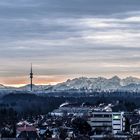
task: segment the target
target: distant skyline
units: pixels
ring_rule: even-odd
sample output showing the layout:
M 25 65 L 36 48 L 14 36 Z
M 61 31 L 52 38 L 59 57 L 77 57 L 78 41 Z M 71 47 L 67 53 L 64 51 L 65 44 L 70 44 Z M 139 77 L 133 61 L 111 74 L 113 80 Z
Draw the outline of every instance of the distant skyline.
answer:
M 0 0 L 0 84 L 19 86 L 30 83 L 29 75 L 30 71 L 30 63 L 33 62 L 34 78 L 34 83 L 39 84 L 54 84 L 58 82 L 65 81 L 66 79 L 84 76 L 91 77 L 96 77 L 100 76 L 107 77 L 111 77 L 115 75 L 122 77 L 132 76 L 140 78 L 140 0 Z

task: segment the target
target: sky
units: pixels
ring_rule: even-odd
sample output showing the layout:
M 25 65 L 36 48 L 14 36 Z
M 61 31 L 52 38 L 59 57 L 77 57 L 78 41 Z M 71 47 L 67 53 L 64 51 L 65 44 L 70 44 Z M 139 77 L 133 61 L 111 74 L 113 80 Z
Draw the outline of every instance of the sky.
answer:
M 70 78 L 85 76 L 83 77 L 96 77 L 100 76 L 109 77 L 116 75 L 123 78 L 129 76 L 140 77 L 140 0 L 0 0 L 0 83 L 7 85 L 15 85 L 17 86 L 30 83 L 29 82 L 30 63 L 33 62 L 34 78 L 34 84 L 53 84 L 64 81 Z

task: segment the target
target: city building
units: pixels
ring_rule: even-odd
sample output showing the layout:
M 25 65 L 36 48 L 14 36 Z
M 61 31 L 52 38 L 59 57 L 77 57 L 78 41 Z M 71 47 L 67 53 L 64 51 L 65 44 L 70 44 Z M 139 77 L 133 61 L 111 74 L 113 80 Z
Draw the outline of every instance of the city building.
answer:
M 80 106 L 75 103 L 71 104 L 73 103 L 66 103 L 68 102 L 64 103 L 61 105 L 60 106 L 58 109 L 56 109 L 52 112 L 51 113 L 52 116 L 65 116 L 70 115 L 78 117 L 80 117 L 88 115 L 88 113 L 91 108 L 89 107 L 84 107 Z
M 130 130 L 133 135 L 140 135 L 140 122 L 138 123 L 133 124 L 130 126 Z
M 99 134 L 108 133 L 117 134 L 115 133 L 121 132 L 125 130 L 125 121 L 124 112 L 90 112 L 89 115 L 88 123 L 91 125 L 93 131 L 95 131 L 95 134 Z

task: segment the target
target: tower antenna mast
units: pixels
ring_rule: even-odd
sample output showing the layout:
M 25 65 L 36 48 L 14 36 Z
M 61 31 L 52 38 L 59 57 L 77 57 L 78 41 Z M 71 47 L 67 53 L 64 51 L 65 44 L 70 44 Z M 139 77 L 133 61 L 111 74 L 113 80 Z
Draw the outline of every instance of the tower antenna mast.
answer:
M 30 89 L 32 92 L 33 86 L 33 73 L 32 62 L 31 64 L 30 77 Z

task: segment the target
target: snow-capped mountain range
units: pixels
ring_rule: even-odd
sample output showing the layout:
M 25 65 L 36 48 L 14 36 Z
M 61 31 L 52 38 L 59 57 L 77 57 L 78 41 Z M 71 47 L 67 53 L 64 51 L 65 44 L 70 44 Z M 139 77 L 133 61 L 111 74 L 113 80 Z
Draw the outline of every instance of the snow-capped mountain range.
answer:
M 73 79 L 71 80 L 69 79 L 65 82 L 60 83 L 55 85 L 33 85 L 33 90 L 36 91 L 50 92 L 54 92 L 59 91 L 57 92 L 66 91 L 73 91 L 77 92 L 82 91 L 91 92 L 95 91 L 102 92 L 102 91 L 107 92 L 115 91 L 132 92 L 140 92 L 140 79 L 133 77 L 129 77 L 122 79 L 117 76 L 115 76 L 109 79 L 103 77 L 93 78 L 82 77 Z M 27 85 L 23 87 L 17 88 L 9 87 L 3 86 L 5 85 L 0 85 L 0 90 L 14 90 L 29 91 L 30 89 L 30 85 Z
M 70 91 L 72 90 L 77 91 L 81 91 L 83 90 L 88 92 L 89 91 L 100 91 L 98 92 L 105 91 L 105 92 L 112 91 L 128 91 L 133 92 L 140 91 L 140 79 L 132 77 L 128 77 L 124 79 L 119 78 L 118 76 L 115 76 L 109 79 L 103 77 L 93 78 L 82 77 L 73 79 L 72 80 L 68 80 L 65 82 L 52 86 L 49 87 L 45 90 L 56 91 Z

